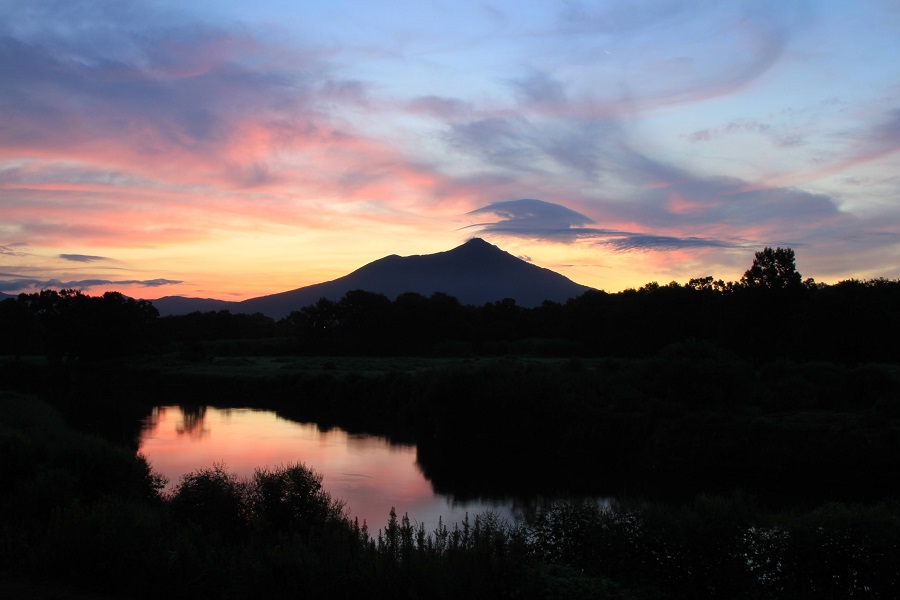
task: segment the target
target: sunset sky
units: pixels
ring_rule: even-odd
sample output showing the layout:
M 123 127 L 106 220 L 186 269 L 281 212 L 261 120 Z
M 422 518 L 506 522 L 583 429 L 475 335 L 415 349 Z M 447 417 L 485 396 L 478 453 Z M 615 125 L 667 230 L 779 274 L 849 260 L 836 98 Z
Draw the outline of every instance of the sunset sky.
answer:
M 900 277 L 900 2 L 627 0 L 587 2 L 422 1 L 360 2 L 113 0 L 0 0 L 0 292 L 14 293 L 73 286 L 95 295 L 111 289 L 142 298 L 181 295 L 238 300 L 334 279 L 385 255 L 438 253 L 477 235 L 524 259 L 606 291 L 706 276 L 737 280 L 763 246 L 791 246 L 802 276 L 830 283 L 849 278 Z

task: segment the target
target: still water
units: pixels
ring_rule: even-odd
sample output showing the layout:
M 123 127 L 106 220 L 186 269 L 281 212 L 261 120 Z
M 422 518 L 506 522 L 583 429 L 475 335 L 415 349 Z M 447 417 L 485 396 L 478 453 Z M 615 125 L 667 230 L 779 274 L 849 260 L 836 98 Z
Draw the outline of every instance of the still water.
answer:
M 349 515 L 367 523 L 373 533 L 386 525 L 390 509 L 394 507 L 399 517 L 406 513 L 412 522 L 424 524 L 427 531 L 435 529 L 440 515 L 446 525 L 462 521 L 465 516 L 490 510 L 514 520 L 513 502 L 501 500 L 455 502 L 451 498 L 436 494 L 416 463 L 416 446 L 392 444 L 383 438 L 364 434 L 351 434 L 339 429 L 321 431 L 315 424 L 295 422 L 278 417 L 274 412 L 254 409 L 219 409 L 208 406 L 189 411 L 176 406 L 156 407 L 143 423 L 139 451 L 147 458 L 154 470 L 168 478 L 167 490 L 173 489 L 184 475 L 200 468 L 221 464 L 240 477 L 250 478 L 257 467 L 274 467 L 301 462 L 323 476 L 323 487 L 335 498 L 344 499 Z

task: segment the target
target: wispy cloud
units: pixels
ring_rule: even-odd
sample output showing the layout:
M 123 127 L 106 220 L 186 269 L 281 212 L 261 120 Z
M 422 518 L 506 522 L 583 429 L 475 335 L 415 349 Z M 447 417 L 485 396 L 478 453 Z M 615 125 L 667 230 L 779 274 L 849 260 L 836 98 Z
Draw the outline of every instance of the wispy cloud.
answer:
M 286 158 L 301 149 L 336 147 L 351 156 L 356 139 L 322 107 L 365 104 L 365 84 L 338 76 L 322 52 L 283 48 L 248 32 L 198 24 L 188 26 L 171 24 L 144 29 L 129 19 L 125 27 L 105 28 L 105 19 L 88 4 L 81 3 L 78 10 L 97 17 L 97 23 L 76 37 L 51 32 L 28 41 L 0 35 L 0 75 L 7 84 L 0 89 L 0 101 L 5 107 L 4 127 L 0 129 L 0 158 L 28 157 L 70 161 L 74 155 L 83 166 L 99 165 L 155 181 L 236 189 L 255 188 L 282 182 L 292 169 Z M 136 10 L 156 23 L 163 17 L 146 7 Z
M 567 101 L 567 86 L 560 80 L 542 71 L 534 70 L 525 77 L 511 80 L 510 85 L 527 105 L 545 106 L 557 106 L 564 105 Z
M 407 110 L 413 113 L 428 115 L 443 120 L 451 120 L 461 118 L 474 112 L 474 107 L 472 103 L 457 98 L 443 97 L 431 95 L 414 98 L 407 105 Z
M 90 263 L 98 261 L 102 261 L 111 260 L 105 257 L 89 255 L 75 254 L 60 254 L 59 257 L 64 260 L 75 262 Z
M 19 249 L 27 245 L 23 243 L 11 243 L 13 244 L 0 245 L 0 255 L 22 257 L 27 255 L 27 253 Z
M 0 291 L 19 291 L 25 289 L 41 290 L 46 289 L 82 289 L 111 286 L 134 286 L 154 288 L 169 285 L 175 285 L 183 283 L 182 281 L 160 278 L 148 280 L 117 280 L 95 279 L 64 281 L 56 279 L 46 279 L 24 278 L 9 274 L 0 274 L 0 275 L 13 278 L 9 279 L 0 279 Z
M 606 236 L 610 238 L 598 241 L 599 244 L 610 246 L 618 251 L 647 250 L 657 250 L 664 251 L 691 248 L 729 248 L 746 247 L 746 245 L 727 241 L 694 237 L 679 237 L 625 233 Z
M 687 136 L 691 142 L 706 142 L 729 135 L 741 133 L 753 133 L 760 134 L 772 140 L 775 145 L 784 147 L 796 145 L 803 142 L 802 134 L 779 128 L 771 124 L 753 120 L 739 119 L 718 127 L 705 129 L 696 131 Z
M 588 227 L 583 226 L 595 223 L 588 217 L 558 204 L 532 199 L 496 202 L 468 213 L 470 215 L 496 215 L 500 220 L 486 223 L 478 223 L 467 226 L 483 233 L 531 239 L 537 241 L 548 241 L 564 243 L 571 243 L 582 240 L 589 240 L 597 244 L 609 247 L 617 251 L 648 250 L 669 250 L 673 249 L 715 247 L 722 248 L 737 247 L 741 245 L 733 241 L 718 240 L 692 236 L 679 237 Z

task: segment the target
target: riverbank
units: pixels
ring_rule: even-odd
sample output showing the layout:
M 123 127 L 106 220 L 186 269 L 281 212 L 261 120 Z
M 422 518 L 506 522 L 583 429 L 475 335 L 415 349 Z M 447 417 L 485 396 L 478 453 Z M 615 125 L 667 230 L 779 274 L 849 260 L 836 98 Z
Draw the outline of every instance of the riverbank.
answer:
M 159 496 L 159 485 L 140 458 L 116 446 L 70 429 L 57 413 L 32 396 L 0 393 L 0 433 L 2 473 L 0 569 L 30 589 L 75 590 L 74 597 L 150 598 L 162 593 L 171 598 L 327 597 L 458 598 L 742 598 L 895 597 L 900 585 L 900 508 L 895 501 L 823 504 L 777 511 L 765 510 L 750 495 L 698 496 L 684 503 L 640 503 L 607 509 L 594 505 L 562 504 L 540 512 L 523 525 L 510 525 L 486 513 L 454 526 L 425 531 L 399 515 L 390 515 L 382 528 L 363 529 L 341 517 L 337 500 L 322 494 L 314 473 L 294 467 L 260 473 L 251 480 L 239 480 L 221 468 L 201 469 L 185 479 L 171 495 Z
M 895 494 L 893 482 L 900 478 L 900 367 L 895 365 L 776 361 L 758 366 L 701 344 L 684 344 L 644 359 L 493 357 L 469 358 L 387 357 L 224 357 L 190 361 L 172 357 L 51 365 L 39 362 L 4 365 L 7 376 L 14 370 L 21 388 L 38 390 L 79 426 L 136 444 L 137 432 L 113 434 L 114 425 L 137 420 L 153 405 L 172 404 L 267 408 L 290 420 L 384 436 L 396 442 L 416 443 L 422 468 L 439 491 L 464 496 L 563 489 L 601 495 L 619 495 L 623 489 L 659 499 L 684 500 L 700 493 L 728 493 L 736 488 L 773 502 L 874 501 Z

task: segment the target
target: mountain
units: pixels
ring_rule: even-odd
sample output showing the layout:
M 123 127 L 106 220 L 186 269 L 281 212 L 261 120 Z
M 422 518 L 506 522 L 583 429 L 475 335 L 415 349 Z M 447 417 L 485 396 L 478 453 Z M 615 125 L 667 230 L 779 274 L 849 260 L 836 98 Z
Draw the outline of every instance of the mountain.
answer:
M 236 309 L 238 302 L 227 301 L 207 298 L 196 298 L 177 296 L 167 296 L 150 301 L 159 312 L 161 316 L 187 314 L 193 312 L 205 312 L 225 310 L 232 312 L 244 312 Z
M 338 300 L 349 291 L 358 289 L 383 294 L 393 300 L 402 293 L 413 292 L 426 296 L 441 292 L 455 297 L 463 304 L 479 305 L 513 297 L 518 305 L 528 307 L 538 306 L 545 300 L 563 302 L 590 289 L 550 270 L 530 264 L 479 238 L 475 238 L 452 250 L 426 255 L 401 256 L 392 255 L 379 259 L 335 280 L 235 303 L 223 303 L 222 308 L 239 313 L 262 313 L 277 319 L 323 298 Z M 169 297 L 153 302 L 161 314 L 181 314 L 195 310 L 217 310 L 221 309 L 187 308 L 191 299 L 181 298 L 180 306 Z M 169 312 L 175 305 L 181 310 Z M 196 299 L 198 303 L 211 301 Z

